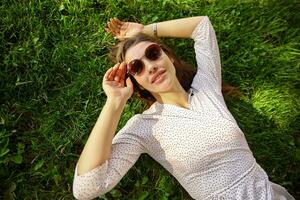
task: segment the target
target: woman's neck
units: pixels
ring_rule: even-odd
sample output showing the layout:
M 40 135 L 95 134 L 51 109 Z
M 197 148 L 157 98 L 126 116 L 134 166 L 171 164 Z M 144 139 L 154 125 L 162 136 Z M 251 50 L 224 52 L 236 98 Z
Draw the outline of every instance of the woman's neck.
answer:
M 180 107 L 189 108 L 188 95 L 188 94 L 183 88 L 179 90 L 178 91 L 162 93 L 154 95 L 154 96 L 159 103 L 164 104 L 169 104 L 176 105 Z

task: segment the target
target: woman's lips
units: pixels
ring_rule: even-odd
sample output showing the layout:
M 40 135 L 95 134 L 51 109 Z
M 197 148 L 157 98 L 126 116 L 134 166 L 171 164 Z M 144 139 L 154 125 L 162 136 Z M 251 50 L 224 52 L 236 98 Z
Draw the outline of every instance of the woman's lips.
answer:
M 153 84 L 159 83 L 164 79 L 165 75 L 165 70 L 162 72 L 154 79 Z

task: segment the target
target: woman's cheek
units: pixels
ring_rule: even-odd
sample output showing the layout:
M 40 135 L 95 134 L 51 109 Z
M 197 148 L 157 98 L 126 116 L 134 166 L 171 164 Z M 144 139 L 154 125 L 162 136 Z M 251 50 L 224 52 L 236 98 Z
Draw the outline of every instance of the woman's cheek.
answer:
M 144 79 L 141 79 L 136 81 L 140 84 L 139 85 L 148 90 L 149 90 L 150 87 L 151 89 L 152 85 L 149 83 L 150 82 Z

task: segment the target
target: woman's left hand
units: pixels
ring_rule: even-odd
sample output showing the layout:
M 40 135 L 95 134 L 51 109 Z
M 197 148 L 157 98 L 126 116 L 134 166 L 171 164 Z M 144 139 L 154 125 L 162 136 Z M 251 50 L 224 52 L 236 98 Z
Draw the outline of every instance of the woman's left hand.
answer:
M 142 24 L 131 22 L 123 22 L 116 18 L 111 18 L 109 22 L 107 22 L 107 27 L 105 27 L 105 30 L 109 33 L 111 33 L 114 37 L 119 39 L 120 40 L 124 40 L 122 39 L 128 38 L 142 31 L 144 27 L 144 25 Z

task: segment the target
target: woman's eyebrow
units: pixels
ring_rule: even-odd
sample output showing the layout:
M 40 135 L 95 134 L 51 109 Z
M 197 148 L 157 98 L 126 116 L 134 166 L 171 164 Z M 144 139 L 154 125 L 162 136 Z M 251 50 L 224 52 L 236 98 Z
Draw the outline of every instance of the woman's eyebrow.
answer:
M 144 56 L 145 58 L 145 52 L 147 48 L 148 47 L 152 44 L 153 43 L 149 44 L 146 48 L 144 48 L 142 52 L 143 52 L 142 56 L 139 58 L 135 58 L 129 61 L 131 61 L 135 59 L 140 59 L 141 60 Z M 127 60 L 125 58 L 124 56 L 124 60 Z
M 140 58 L 136 58 L 129 60 L 131 61 L 137 59 L 141 60 L 144 56 L 145 58 L 145 54 L 143 54 Z M 124 60 L 126 60 L 125 58 Z

